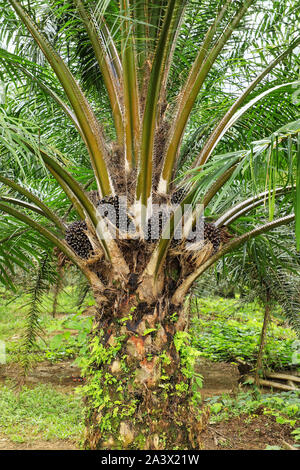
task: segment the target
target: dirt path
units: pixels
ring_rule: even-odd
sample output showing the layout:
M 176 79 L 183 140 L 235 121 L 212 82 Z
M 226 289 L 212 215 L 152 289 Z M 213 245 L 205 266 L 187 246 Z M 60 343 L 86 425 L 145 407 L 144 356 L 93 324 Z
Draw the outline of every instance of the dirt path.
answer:
M 40 439 L 35 439 L 34 441 L 23 443 L 17 443 L 12 441 L 8 438 L 0 434 L 0 450 L 79 450 L 76 442 L 64 440 L 57 440 L 59 441 L 51 440 L 48 441 Z
M 39 384 L 40 383 L 48 383 L 54 386 L 58 386 L 63 387 L 66 392 L 69 388 L 79 384 L 80 370 L 72 361 L 66 361 L 53 364 L 48 361 L 45 361 L 38 364 L 29 374 L 26 379 L 26 385 L 30 386 Z M 20 375 L 20 369 L 14 364 L 10 365 L 0 365 L 0 382 L 4 383 L 8 379 L 17 380 Z
M 237 366 L 233 364 L 223 363 L 214 363 L 208 360 L 200 360 L 197 370 L 203 377 L 204 380 L 202 392 L 202 399 L 215 395 L 221 395 L 235 392 L 238 388 L 238 383 L 240 376 Z M 26 379 L 26 386 L 33 386 L 42 383 L 48 383 L 61 390 L 67 391 L 81 384 L 80 373 L 80 369 L 75 365 L 73 361 L 66 361 L 53 364 L 48 361 L 45 361 L 38 364 L 29 374 Z M 20 371 L 16 365 L 0 365 L 0 382 L 4 383 L 7 379 L 16 380 L 20 375 Z
M 204 399 L 216 395 L 220 395 L 224 394 L 233 393 L 237 391 L 239 383 L 240 375 L 237 365 L 227 363 L 223 362 L 212 362 L 205 359 L 201 359 L 198 365 L 197 370 L 203 377 L 203 387 L 201 391 L 202 397 Z

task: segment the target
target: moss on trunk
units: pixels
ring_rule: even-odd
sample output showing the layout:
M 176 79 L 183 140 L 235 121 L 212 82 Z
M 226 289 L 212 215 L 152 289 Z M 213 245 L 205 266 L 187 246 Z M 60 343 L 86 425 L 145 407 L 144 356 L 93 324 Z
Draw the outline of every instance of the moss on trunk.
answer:
M 194 374 L 193 364 L 196 357 L 196 351 L 190 345 L 189 336 L 185 331 L 187 319 L 185 309 L 177 310 L 164 298 L 150 305 L 139 301 L 137 296 L 124 291 L 121 295 L 111 297 L 109 303 L 99 306 L 90 342 L 90 354 L 83 367 L 83 372 L 86 378 L 84 389 L 86 409 L 86 426 L 85 449 L 201 449 L 201 432 L 207 421 L 207 411 L 201 408 L 199 388 L 201 377 Z

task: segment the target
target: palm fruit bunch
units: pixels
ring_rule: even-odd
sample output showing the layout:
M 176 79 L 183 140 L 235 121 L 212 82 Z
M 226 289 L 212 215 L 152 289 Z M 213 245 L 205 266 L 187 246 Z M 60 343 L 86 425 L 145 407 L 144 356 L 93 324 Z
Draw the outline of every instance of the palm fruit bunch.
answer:
M 220 245 L 221 241 L 221 230 L 214 225 L 213 223 L 209 223 L 205 221 L 204 220 L 203 227 L 203 234 L 198 232 L 198 233 L 193 230 L 189 235 L 188 240 L 190 244 L 194 244 L 193 243 L 202 241 L 204 238 L 204 242 L 211 242 L 213 246 L 214 252 L 215 253 L 218 249 Z M 200 235 L 203 235 L 203 239 L 202 236 L 200 239 Z
M 184 189 L 183 187 L 178 189 L 172 194 L 171 199 L 171 204 L 174 205 L 179 205 L 183 199 L 185 194 L 185 187 Z
M 207 240 L 211 242 L 213 246 L 215 252 L 217 251 L 220 245 L 221 241 L 221 230 L 218 228 L 212 223 L 204 222 L 204 240 Z
M 151 243 L 155 243 L 159 239 L 161 235 L 165 225 L 171 212 L 167 212 L 167 210 L 162 208 L 151 216 L 148 221 L 147 228 L 147 235 L 145 236 L 145 240 Z M 176 206 L 180 204 L 184 197 L 185 192 L 185 188 L 180 188 L 174 192 L 171 197 L 171 204 Z
M 212 244 L 215 252 L 217 251 L 220 245 L 221 241 L 221 230 L 214 225 L 213 223 L 209 223 L 205 221 L 204 222 L 204 233 L 203 233 L 205 242 L 206 241 L 210 241 Z M 173 193 L 171 200 L 172 204 L 177 205 L 183 200 L 185 192 L 185 188 L 179 188 L 178 190 Z
M 127 208 L 121 206 L 121 202 L 119 196 L 115 195 L 116 196 L 107 196 L 102 199 L 98 201 L 96 205 L 98 209 L 105 205 L 105 207 L 100 211 L 100 215 L 107 218 L 116 228 L 122 231 L 130 230 L 129 229 L 130 226 L 132 232 L 132 221 L 129 217 L 126 210 Z
M 147 225 L 147 233 L 145 237 L 145 240 L 150 243 L 155 243 L 160 237 L 162 233 L 164 226 L 164 212 L 161 210 L 152 215 L 149 219 Z
M 79 257 L 88 259 L 93 249 L 89 239 L 86 234 L 87 226 L 85 221 L 75 221 L 68 226 L 66 230 L 65 239 L 68 244 Z

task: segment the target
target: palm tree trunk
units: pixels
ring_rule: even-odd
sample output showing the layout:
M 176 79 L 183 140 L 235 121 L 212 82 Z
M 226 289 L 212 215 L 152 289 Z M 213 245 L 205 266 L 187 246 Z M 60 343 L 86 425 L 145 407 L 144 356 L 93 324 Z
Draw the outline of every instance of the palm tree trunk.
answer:
M 54 294 L 52 312 L 52 317 L 54 318 L 57 312 L 58 298 L 60 292 L 62 287 L 63 279 L 63 267 L 61 266 L 59 261 L 58 260 L 57 267 L 57 279 L 54 290 Z
M 271 316 L 270 295 L 268 290 L 267 289 L 266 297 L 265 308 L 263 325 L 261 333 L 260 340 L 259 349 L 257 359 L 255 373 L 255 383 L 258 387 L 259 385 L 259 373 L 262 371 L 263 354 L 266 341 L 266 336 L 269 323 Z
M 86 415 L 86 425 L 85 448 L 93 449 L 201 449 L 201 432 L 207 420 L 207 413 L 196 403 L 194 391 L 191 390 L 191 376 L 189 368 L 192 358 L 192 349 L 188 343 L 185 330 L 187 319 L 185 309 L 176 309 L 170 303 L 167 295 L 162 295 L 158 301 L 151 304 L 139 301 L 136 295 L 129 291 L 112 296 L 105 305 L 99 303 L 90 345 L 90 354 L 83 371 L 86 377 L 85 395 Z

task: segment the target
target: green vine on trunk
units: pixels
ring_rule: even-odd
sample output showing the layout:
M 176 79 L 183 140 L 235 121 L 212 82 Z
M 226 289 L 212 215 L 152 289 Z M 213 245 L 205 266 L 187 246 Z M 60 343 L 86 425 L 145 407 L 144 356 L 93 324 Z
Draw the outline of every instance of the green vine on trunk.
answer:
M 191 345 L 191 335 L 184 331 L 178 331 L 174 338 L 174 342 L 176 349 L 180 355 L 181 363 L 182 366 L 181 371 L 182 373 L 191 383 L 192 399 L 191 397 L 192 404 L 196 407 L 201 403 L 202 399 L 200 391 L 203 385 L 203 376 L 195 371 L 196 360 L 202 354 L 196 348 Z M 183 390 L 185 388 L 182 384 Z

